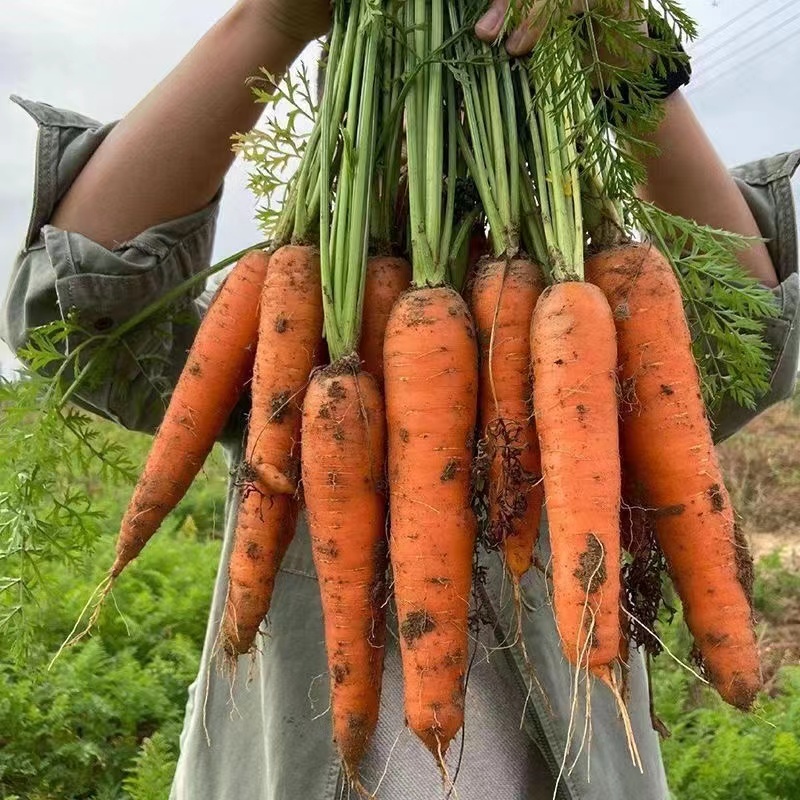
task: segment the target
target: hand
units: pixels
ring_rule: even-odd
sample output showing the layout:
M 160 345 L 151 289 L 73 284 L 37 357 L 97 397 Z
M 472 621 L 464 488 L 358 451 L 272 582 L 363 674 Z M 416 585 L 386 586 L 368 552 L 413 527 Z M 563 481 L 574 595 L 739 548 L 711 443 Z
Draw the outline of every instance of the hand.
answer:
M 546 10 L 547 0 L 534 0 L 524 22 L 510 33 L 505 44 L 507 52 L 513 56 L 520 56 L 529 53 L 535 45 L 544 27 L 544 20 L 540 19 L 542 10 Z M 478 38 L 487 43 L 492 43 L 500 36 L 510 0 L 492 0 L 490 7 L 475 25 L 475 32 Z M 594 4 L 594 0 L 573 0 L 571 10 L 573 14 L 578 14 Z M 603 58 L 609 58 L 610 64 L 619 60 L 608 53 L 607 49 L 600 46 Z M 627 14 L 621 9 L 621 16 L 630 18 L 632 4 L 628 3 L 626 8 Z M 646 31 L 646 24 L 642 20 L 642 29 Z
M 313 40 L 325 34 L 329 30 L 331 18 L 330 11 L 331 5 L 330 0 L 241 0 L 255 7 L 264 23 L 300 49 Z

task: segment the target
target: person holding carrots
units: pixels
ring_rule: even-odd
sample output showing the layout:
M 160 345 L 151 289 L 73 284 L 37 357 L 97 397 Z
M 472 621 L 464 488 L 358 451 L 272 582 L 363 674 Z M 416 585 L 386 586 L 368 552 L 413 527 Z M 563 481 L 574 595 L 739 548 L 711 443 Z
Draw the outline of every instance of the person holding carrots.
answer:
M 160 84 L 117 124 L 107 125 L 44 104 L 15 99 L 39 124 L 36 194 L 31 223 L 16 264 L 0 321 L 0 335 L 16 350 L 24 344 L 29 330 L 75 310 L 89 329 L 105 330 L 120 324 L 208 263 L 223 180 L 232 162 L 230 136 L 255 126 L 260 113 L 245 82 L 263 66 L 273 75 L 284 73 L 308 42 L 326 32 L 331 14 L 327 0 L 239 0 Z M 224 613 L 237 491 L 229 487 L 225 546 L 213 598 L 200 672 L 189 693 L 179 761 L 171 796 L 175 800 L 217 800 L 221 798 L 337 798 L 346 782 L 327 722 L 326 668 L 320 602 L 305 523 L 302 517 L 275 586 L 269 638 L 256 656 L 255 670 L 244 661 L 231 686 L 211 663 Z M 529 677 L 516 649 L 507 646 L 518 630 L 512 603 L 504 602 L 501 560 L 493 555 L 485 563 L 487 579 L 480 593 L 492 626 L 485 626 L 470 675 L 458 791 L 459 798 L 628 798 L 662 800 L 669 795 L 656 736 L 650 721 L 643 658 L 632 652 L 629 709 L 644 772 L 633 769 L 613 700 L 600 685 L 592 693 L 591 776 L 586 758 L 578 758 L 572 772 L 558 775 L 565 752 L 570 765 L 580 744 L 566 742 L 571 698 L 570 671 L 561 651 L 543 577 L 534 571 L 521 581 L 525 607 L 539 609 L 523 619 L 522 634 L 541 688 L 526 694 Z M 728 409 L 715 421 L 717 438 L 727 437 L 765 407 L 790 395 L 796 376 L 800 335 L 796 233 L 789 180 L 800 160 L 800 150 L 750 164 L 728 173 L 679 89 L 666 95 L 664 119 L 650 138 L 658 150 L 643 157 L 648 175 L 640 193 L 659 207 L 711 226 L 765 239 L 739 254 L 743 268 L 774 291 L 781 315 L 768 323 L 766 335 L 774 356 L 770 389 L 756 410 Z M 121 351 L 108 382 L 86 388 L 78 401 L 85 407 L 132 429 L 153 432 L 164 413 L 163 395 L 140 370 L 139 357 L 158 355 L 166 365 L 165 383 L 176 381 L 209 297 L 198 293 L 158 338 L 136 333 Z M 442 790 L 422 744 L 404 732 L 398 643 L 389 641 L 386 653 L 381 718 L 360 772 L 382 798 L 440 798 Z M 493 42 L 501 31 L 508 0 L 494 0 L 476 27 L 478 38 Z M 244 418 L 237 412 L 221 436 L 233 464 L 240 461 Z M 514 56 L 535 46 L 536 26 L 526 25 L 508 35 L 505 47 Z M 539 546 L 549 547 L 545 529 Z

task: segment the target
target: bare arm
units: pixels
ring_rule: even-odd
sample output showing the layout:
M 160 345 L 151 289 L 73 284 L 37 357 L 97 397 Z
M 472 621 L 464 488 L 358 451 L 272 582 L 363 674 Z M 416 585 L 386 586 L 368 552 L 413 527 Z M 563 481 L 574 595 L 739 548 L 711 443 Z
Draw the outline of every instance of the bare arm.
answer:
M 194 212 L 206 205 L 217 191 L 233 160 L 230 136 L 251 129 L 261 112 L 245 82 L 263 66 L 273 74 L 281 75 L 310 40 L 326 31 L 328 20 L 327 0 L 293 0 L 290 6 L 289 0 L 241 0 L 205 35 L 175 69 L 120 122 L 94 154 L 55 211 L 52 223 L 60 228 L 81 234 L 109 248 L 134 236 L 153 225 Z
M 647 171 L 647 183 L 640 190 L 641 196 L 667 211 L 696 221 L 696 222 L 747 236 L 760 237 L 760 231 L 747 204 L 705 133 L 684 96 L 678 90 L 665 100 L 665 115 L 657 129 L 649 138 L 658 149 L 658 154 L 641 156 Z M 765 244 L 759 241 L 739 254 L 739 260 L 747 272 L 769 287 L 777 286 L 778 279 Z

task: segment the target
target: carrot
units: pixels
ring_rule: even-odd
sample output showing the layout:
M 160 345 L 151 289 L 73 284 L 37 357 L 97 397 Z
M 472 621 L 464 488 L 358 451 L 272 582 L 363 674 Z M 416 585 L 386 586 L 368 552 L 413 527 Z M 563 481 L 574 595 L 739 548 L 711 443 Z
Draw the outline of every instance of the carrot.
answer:
M 472 557 L 477 526 L 470 506 L 471 461 L 476 419 L 477 353 L 473 325 L 465 303 L 455 291 L 446 287 L 413 288 L 400 297 L 388 321 L 384 350 L 391 514 L 390 548 L 399 623 L 405 690 L 405 711 L 407 723 L 439 761 L 463 723 L 464 685 L 468 648 L 467 627 Z
M 760 666 L 747 587 L 749 566 L 746 553 L 737 540 L 732 505 L 723 481 L 701 395 L 699 376 L 691 351 L 691 340 L 676 279 L 669 263 L 659 251 L 649 245 L 627 244 L 601 252 L 586 263 L 587 274 L 605 293 L 614 312 L 619 345 L 619 371 L 623 390 L 622 443 L 625 462 L 643 488 L 646 503 L 654 510 L 656 536 L 683 604 L 685 617 L 715 688 L 727 702 L 741 709 L 750 708 L 761 685 Z
M 318 350 L 322 332 L 322 308 L 318 254 L 313 248 L 287 245 L 274 252 L 262 292 L 258 342 L 252 380 L 252 409 L 250 414 L 242 475 L 245 482 L 243 496 L 238 510 L 233 549 L 229 566 L 229 592 L 221 635 L 227 654 L 247 652 L 251 648 L 259 626 L 269 610 L 275 578 L 285 551 L 293 536 L 297 511 L 293 495 L 299 469 L 299 449 L 302 402 Z
M 229 586 L 220 638 L 225 654 L 230 657 L 249 652 L 268 610 L 279 566 L 294 535 L 298 508 L 295 498 L 284 494 L 265 495 L 250 485 L 244 486 L 238 512 L 236 534 L 229 564 Z
M 376 379 L 357 367 L 357 361 L 345 359 L 314 374 L 303 407 L 303 439 L 302 472 L 314 561 L 320 584 L 331 685 L 331 704 L 334 738 L 349 778 L 356 783 L 360 763 L 377 724 L 384 654 L 387 551 L 383 481 L 385 450 L 385 425 L 383 402 Z
M 620 471 L 615 370 L 617 357 L 614 324 L 607 300 L 595 285 L 570 280 L 547 288 L 539 298 L 531 324 L 531 351 L 533 355 L 534 410 L 541 451 L 544 486 L 551 537 L 555 616 L 564 651 L 572 664 L 591 667 L 610 663 L 617 656 L 619 644 L 620 548 L 619 541 Z
M 403 291 L 409 287 L 411 280 L 411 268 L 409 263 L 403 258 L 385 256 L 368 258 L 366 271 L 359 352 L 362 359 L 364 370 L 375 377 L 379 386 L 383 386 L 383 351 L 386 326 L 392 306 Z
M 260 295 L 270 261 L 269 255 L 261 251 L 252 251 L 241 258 L 217 292 L 201 324 L 161 424 L 155 436 L 144 468 L 122 521 L 116 548 L 116 559 L 110 572 L 113 580 L 137 556 L 168 514 L 182 498 L 203 464 L 240 396 L 252 372 L 258 326 Z
M 264 493 L 293 494 L 296 490 L 299 467 L 299 439 L 303 398 L 312 368 L 318 355 L 322 334 L 323 318 L 318 250 L 307 246 L 286 245 L 275 251 L 262 293 L 257 354 L 253 372 L 252 399 L 246 454 L 247 467 L 253 478 L 254 485 Z
M 478 264 L 471 294 L 471 308 L 477 331 L 480 354 L 479 415 L 481 434 L 486 444 L 489 461 L 488 490 L 489 537 L 503 549 L 505 564 L 516 585 L 532 563 L 533 551 L 538 534 L 543 495 L 540 455 L 536 431 L 532 418 L 530 339 L 530 321 L 543 285 L 540 269 L 528 259 L 500 260 L 484 259 Z

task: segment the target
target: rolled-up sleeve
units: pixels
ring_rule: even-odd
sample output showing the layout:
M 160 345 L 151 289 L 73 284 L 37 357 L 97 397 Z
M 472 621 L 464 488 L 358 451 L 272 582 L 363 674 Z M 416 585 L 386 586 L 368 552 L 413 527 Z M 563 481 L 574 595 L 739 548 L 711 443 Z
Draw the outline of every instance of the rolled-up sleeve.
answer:
M 715 417 L 715 440 L 720 441 L 730 436 L 766 408 L 791 396 L 796 382 L 800 355 L 800 279 L 798 275 L 798 257 L 797 224 L 790 180 L 800 162 L 800 150 L 745 164 L 732 170 L 732 174 L 754 217 L 764 239 L 780 282 L 773 291 L 779 314 L 767 322 L 764 333 L 770 351 L 771 365 L 770 385 L 768 391 L 758 401 L 755 409 L 745 409 L 733 403 L 725 403 Z
M 54 209 L 114 125 L 103 125 L 82 115 L 14 97 L 14 101 L 27 111 L 39 125 L 33 209 L 25 240 L 16 260 L 0 320 L 0 335 L 15 352 L 25 344 L 33 328 L 73 315 L 88 333 L 109 332 L 210 263 L 220 192 L 207 207 L 187 216 L 151 227 L 131 240 L 108 249 L 79 234 L 67 232 L 49 224 Z M 102 380 L 88 383 L 78 399 L 84 407 L 135 430 L 152 431 L 158 425 L 199 323 L 204 302 L 202 285 L 151 324 L 126 334 Z M 67 340 L 67 349 L 76 346 L 78 338 Z

